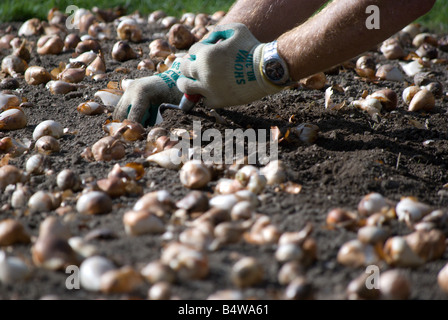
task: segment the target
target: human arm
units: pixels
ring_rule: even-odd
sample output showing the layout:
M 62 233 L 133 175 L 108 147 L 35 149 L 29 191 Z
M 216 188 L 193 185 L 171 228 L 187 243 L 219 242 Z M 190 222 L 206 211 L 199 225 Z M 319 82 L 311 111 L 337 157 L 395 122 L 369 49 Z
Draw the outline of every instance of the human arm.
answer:
M 278 39 L 278 54 L 285 60 L 291 79 L 297 81 L 310 75 L 330 68 L 370 49 L 430 10 L 436 0 L 400 0 L 396 1 L 384 0 L 334 0 L 323 10 L 302 24 L 283 34 Z M 254 45 L 250 49 L 245 39 L 230 38 L 213 45 L 217 48 L 206 47 L 200 43 L 193 46 L 190 50 L 197 59 L 184 64 L 181 70 L 184 76 L 177 82 L 180 90 L 187 93 L 199 93 L 205 97 L 204 101 L 207 106 L 215 108 L 248 103 L 281 89 L 267 85 L 262 73 L 260 65 L 253 67 L 259 86 L 252 84 L 242 86 L 236 77 L 240 70 L 236 70 L 237 54 L 240 50 L 254 52 L 261 52 L 255 48 L 265 44 L 248 41 Z M 376 5 L 380 11 L 380 29 L 368 29 L 365 23 L 370 14 L 366 10 L 369 5 Z M 268 34 L 271 27 L 267 22 L 262 24 L 251 24 L 253 34 Z M 227 20 L 223 20 L 215 30 L 229 29 L 226 23 L 232 20 L 232 15 Z M 263 58 L 258 55 L 254 55 L 253 64 L 263 63 Z M 234 35 L 244 34 L 246 39 L 248 34 L 239 32 Z M 239 0 L 246 4 L 247 0 Z M 232 10 L 239 7 L 235 5 Z
M 323 10 L 301 25 L 285 33 L 278 38 L 278 47 L 279 53 L 287 62 L 292 79 L 298 80 L 336 65 L 356 56 L 372 48 L 427 12 L 434 6 L 435 0 L 347 0 L 336 0 L 327 5 Z M 380 16 L 380 29 L 368 29 L 365 22 L 370 13 L 366 13 L 366 8 L 371 5 L 375 5 L 379 8 Z

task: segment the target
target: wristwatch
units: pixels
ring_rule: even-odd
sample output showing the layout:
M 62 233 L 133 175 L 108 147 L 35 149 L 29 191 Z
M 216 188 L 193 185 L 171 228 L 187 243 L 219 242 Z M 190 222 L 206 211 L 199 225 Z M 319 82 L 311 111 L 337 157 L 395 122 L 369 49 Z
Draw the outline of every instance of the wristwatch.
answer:
M 289 75 L 288 67 L 286 63 L 279 55 L 277 49 L 277 41 L 273 41 L 266 44 L 263 49 L 263 59 L 262 70 L 267 79 L 271 81 L 274 85 L 285 86 L 292 82 Z

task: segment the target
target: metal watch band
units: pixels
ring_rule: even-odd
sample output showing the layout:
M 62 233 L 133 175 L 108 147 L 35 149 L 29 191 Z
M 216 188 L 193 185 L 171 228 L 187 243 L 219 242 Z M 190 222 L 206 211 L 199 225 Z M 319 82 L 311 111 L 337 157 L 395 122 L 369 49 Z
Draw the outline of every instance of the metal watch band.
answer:
M 277 41 L 273 41 L 266 44 L 263 49 L 263 62 L 262 69 L 263 73 L 267 78 L 269 80 L 276 85 L 286 85 L 290 83 L 290 78 L 288 68 L 286 63 L 279 55 L 277 49 Z

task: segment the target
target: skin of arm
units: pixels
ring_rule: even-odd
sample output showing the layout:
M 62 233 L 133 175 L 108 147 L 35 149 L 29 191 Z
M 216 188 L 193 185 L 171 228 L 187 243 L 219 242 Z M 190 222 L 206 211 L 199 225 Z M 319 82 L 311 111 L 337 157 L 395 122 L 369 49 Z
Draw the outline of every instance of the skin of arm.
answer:
M 249 0 L 238 0 L 231 8 L 225 17 L 221 20 L 219 24 L 226 24 L 236 22 L 245 24 L 255 37 L 262 42 L 269 42 L 274 40 L 287 31 L 299 25 L 304 22 L 318 10 L 324 4 L 329 0 L 263 0 L 259 1 Z
M 433 7 L 435 0 L 333 0 L 321 11 L 317 15 L 311 16 L 327 1 L 317 0 L 263 0 L 259 1 L 247 0 L 238 0 L 219 24 L 226 24 L 232 22 L 244 23 L 259 41 L 268 42 L 278 39 L 278 53 L 286 60 L 292 80 L 299 80 L 308 76 L 328 69 L 369 50 L 424 14 L 428 12 Z M 371 5 L 377 5 L 380 11 L 380 29 L 367 29 L 366 21 L 370 14 L 366 12 L 366 8 Z
M 287 62 L 292 80 L 297 80 L 318 72 L 323 71 L 331 67 L 354 57 L 370 49 L 394 34 L 430 10 L 434 4 L 436 0 L 375 0 L 335 0 L 319 13 L 311 18 L 301 25 L 282 35 L 278 38 L 278 52 Z M 366 20 L 369 16 L 365 9 L 370 5 L 377 5 L 380 11 L 380 29 L 367 29 Z

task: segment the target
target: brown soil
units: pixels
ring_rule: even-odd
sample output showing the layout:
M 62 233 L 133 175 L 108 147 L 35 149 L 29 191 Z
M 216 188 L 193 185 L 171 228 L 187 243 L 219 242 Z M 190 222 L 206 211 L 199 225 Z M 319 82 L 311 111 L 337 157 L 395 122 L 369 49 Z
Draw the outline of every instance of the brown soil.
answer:
M 412 196 L 437 208 L 446 208 L 448 204 L 447 179 L 448 144 L 448 114 L 447 99 L 438 99 L 432 112 L 408 112 L 401 98 L 401 91 L 414 81 L 409 77 L 402 83 L 383 81 L 373 83 L 362 81 L 352 69 L 341 69 L 338 74 L 327 75 L 327 85 L 340 85 L 349 88 L 345 98 L 359 99 L 365 89 L 371 92 L 381 88 L 392 88 L 400 96 L 396 111 L 383 113 L 378 123 L 366 113 L 349 107 L 335 112 L 324 108 L 325 90 L 290 89 L 247 105 L 221 110 L 220 115 L 230 123 L 221 126 L 199 105 L 192 114 L 186 115 L 173 111 L 166 111 L 162 127 L 192 129 L 193 120 L 201 120 L 203 130 L 213 127 L 223 130 L 227 128 L 259 128 L 268 129 L 272 126 L 287 127 L 293 114 L 297 123 L 312 123 L 320 128 L 318 139 L 311 145 L 284 143 L 279 144 L 279 155 L 288 167 L 288 179 L 304 186 L 298 195 L 276 190 L 276 186 L 268 186 L 261 195 L 261 204 L 257 212 L 268 215 L 281 231 L 299 231 L 310 221 L 314 226 L 313 237 L 317 242 L 318 258 L 306 271 L 305 276 L 314 286 L 317 299 L 346 299 L 345 291 L 349 282 L 364 272 L 364 268 L 351 268 L 343 266 L 336 261 L 337 252 L 343 243 L 356 237 L 356 232 L 343 229 L 329 230 L 324 219 L 331 208 L 340 207 L 355 211 L 361 198 L 371 192 L 378 192 L 395 202 L 404 196 Z M 48 176 L 32 176 L 29 184 L 33 191 L 42 190 L 56 191 L 55 174 L 66 168 L 73 168 L 83 178 L 93 181 L 105 177 L 115 163 L 144 162 L 144 157 L 135 150 L 145 148 L 144 140 L 128 144 L 126 157 L 119 161 L 105 162 L 89 162 L 81 157 L 82 150 L 106 135 L 101 127 L 112 114 L 93 116 L 80 115 L 76 110 L 77 105 L 93 97 L 95 92 L 106 87 L 108 81 L 147 76 L 148 72 L 136 70 L 139 58 L 122 63 L 111 60 L 110 51 L 116 39 L 101 42 L 106 55 L 109 79 L 96 82 L 87 78 L 83 82 L 87 88 L 62 96 L 51 95 L 44 85 L 32 86 L 20 79 L 20 92 L 33 104 L 26 111 L 29 121 L 26 128 L 10 132 L 0 132 L 0 137 L 7 136 L 31 139 L 35 126 L 44 120 L 52 119 L 60 122 L 70 133 L 61 138 L 61 152 L 51 155 L 53 174 Z M 275 299 L 283 294 L 286 287 L 278 284 L 277 273 L 281 265 L 273 257 L 277 245 L 254 245 L 242 241 L 236 244 L 227 245 L 215 252 L 208 252 L 211 273 L 204 280 L 182 281 L 174 284 L 174 294 L 182 299 L 204 299 L 218 290 L 235 288 L 228 277 L 236 256 L 255 256 L 265 267 L 265 281 L 242 292 L 246 298 Z M 80 216 L 75 209 L 64 218 L 74 235 L 83 236 L 94 229 L 105 228 L 116 234 L 113 238 L 90 240 L 99 249 L 99 253 L 115 261 L 117 265 L 131 265 L 138 268 L 160 257 L 162 236 L 147 235 L 132 237 L 125 235 L 122 219 L 123 214 L 133 206 L 139 197 L 124 196 L 113 200 L 114 206 L 112 213 L 99 216 Z M 67 290 L 64 283 L 68 274 L 35 268 L 31 279 L 24 282 L 0 286 L 0 299 L 38 299 L 47 295 L 54 295 L 62 299 L 124 298 L 129 295 L 106 295 L 80 290 Z M 413 269 L 404 269 L 412 283 L 412 299 L 447 299 L 446 295 L 437 286 L 437 273 L 446 263 L 448 256 L 446 251 L 443 258 Z M 162 189 L 168 190 L 176 201 L 191 191 L 180 185 L 178 172 L 148 164 L 140 182 L 145 193 Z M 33 235 L 37 236 L 40 222 L 49 215 L 58 215 L 54 212 L 26 214 L 25 210 L 14 210 L 9 207 L 11 193 L 2 193 L 0 200 L 1 208 L 0 219 L 14 217 L 24 223 Z M 30 65 L 40 65 L 50 70 L 71 57 L 71 52 L 53 56 L 39 56 L 34 50 Z M 31 262 L 30 245 L 19 244 L 7 249 Z M 393 224 L 392 235 L 402 235 L 412 232 L 406 225 L 397 222 Z M 147 39 L 132 47 L 142 49 L 146 57 L 152 36 L 150 30 L 146 30 Z M 441 75 L 439 79 L 448 88 L 448 74 L 446 65 L 433 65 Z M 30 153 L 10 160 L 10 164 L 23 168 Z M 378 64 L 391 63 L 398 65 L 398 61 L 387 61 L 377 52 L 371 51 Z M 148 284 L 132 295 L 144 298 L 150 285 Z M 113 71 L 120 66 L 130 69 L 128 75 Z M 20 23 L 0 25 L 1 31 L 11 24 L 16 32 Z M 203 191 L 212 193 L 215 180 Z M 74 208 L 77 202 L 74 197 L 66 202 Z M 448 54 L 439 51 L 441 58 L 448 58 Z M 391 268 L 384 263 L 381 270 Z M 5 49 L 0 56 L 9 54 Z

